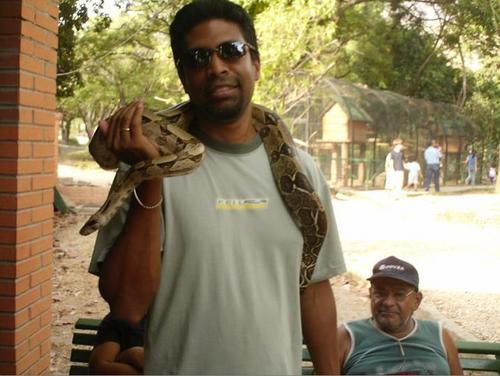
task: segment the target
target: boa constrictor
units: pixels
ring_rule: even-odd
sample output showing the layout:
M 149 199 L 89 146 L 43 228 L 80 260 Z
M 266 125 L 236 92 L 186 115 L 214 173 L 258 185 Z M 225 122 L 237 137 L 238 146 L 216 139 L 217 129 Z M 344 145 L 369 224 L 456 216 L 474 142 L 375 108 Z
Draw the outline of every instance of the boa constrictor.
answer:
M 302 291 L 310 282 L 319 252 L 325 238 L 328 224 L 324 208 L 297 160 L 293 139 L 286 126 L 278 116 L 263 106 L 252 104 L 253 125 L 261 138 L 268 156 L 274 180 L 286 206 L 300 229 L 304 239 L 299 284 Z M 79 232 L 83 235 L 87 235 L 107 224 L 136 186 L 145 180 L 159 177 L 176 176 L 190 173 L 201 164 L 204 153 L 204 145 L 185 131 L 191 120 L 191 113 L 187 102 L 155 115 L 145 111 L 143 118 L 143 132 L 159 149 L 161 156 L 152 160 L 140 162 L 132 166 L 122 178 L 114 181 L 104 204 L 84 225 Z M 89 146 L 90 153 L 102 168 L 109 169 L 116 168 L 119 162 L 116 156 L 106 149 L 105 138 L 98 128 Z

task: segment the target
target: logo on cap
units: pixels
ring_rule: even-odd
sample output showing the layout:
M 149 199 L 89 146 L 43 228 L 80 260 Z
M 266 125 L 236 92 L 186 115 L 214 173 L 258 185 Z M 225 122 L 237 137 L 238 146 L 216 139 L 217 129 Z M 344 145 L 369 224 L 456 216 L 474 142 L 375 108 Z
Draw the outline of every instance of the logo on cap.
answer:
M 405 269 L 404 266 L 398 265 L 388 264 L 390 265 L 383 264 L 381 266 L 380 264 L 379 270 L 385 270 L 387 269 L 392 270 L 403 271 L 404 273 Z

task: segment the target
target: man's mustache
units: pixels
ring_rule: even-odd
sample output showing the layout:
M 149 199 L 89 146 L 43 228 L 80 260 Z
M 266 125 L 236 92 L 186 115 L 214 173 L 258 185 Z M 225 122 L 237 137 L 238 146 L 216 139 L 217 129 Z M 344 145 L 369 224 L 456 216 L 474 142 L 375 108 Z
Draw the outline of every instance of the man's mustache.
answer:
M 205 92 L 210 93 L 217 89 L 221 87 L 229 87 L 233 88 L 238 87 L 240 86 L 239 82 L 240 81 L 236 78 L 226 77 L 228 78 L 218 78 L 211 81 L 207 86 Z

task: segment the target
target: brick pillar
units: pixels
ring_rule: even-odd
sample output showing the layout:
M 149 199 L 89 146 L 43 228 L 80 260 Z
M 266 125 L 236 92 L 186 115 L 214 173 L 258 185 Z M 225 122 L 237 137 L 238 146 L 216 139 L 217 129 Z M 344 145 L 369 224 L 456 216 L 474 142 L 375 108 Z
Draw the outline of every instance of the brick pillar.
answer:
M 51 294 L 53 226 L 53 188 L 55 181 L 55 91 L 58 4 L 56 0 L 0 0 L 0 374 L 48 374 L 50 370 Z

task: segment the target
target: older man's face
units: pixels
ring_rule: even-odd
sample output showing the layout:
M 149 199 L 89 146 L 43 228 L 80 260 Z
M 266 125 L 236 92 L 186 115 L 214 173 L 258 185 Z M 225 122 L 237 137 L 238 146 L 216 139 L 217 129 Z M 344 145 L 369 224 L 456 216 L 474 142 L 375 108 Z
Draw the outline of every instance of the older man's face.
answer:
M 370 290 L 371 310 L 373 318 L 380 329 L 389 334 L 396 335 L 407 332 L 412 327 L 411 318 L 414 312 L 420 304 L 422 297 L 420 292 L 415 291 L 415 287 L 402 281 L 390 278 L 378 278 L 373 280 Z

